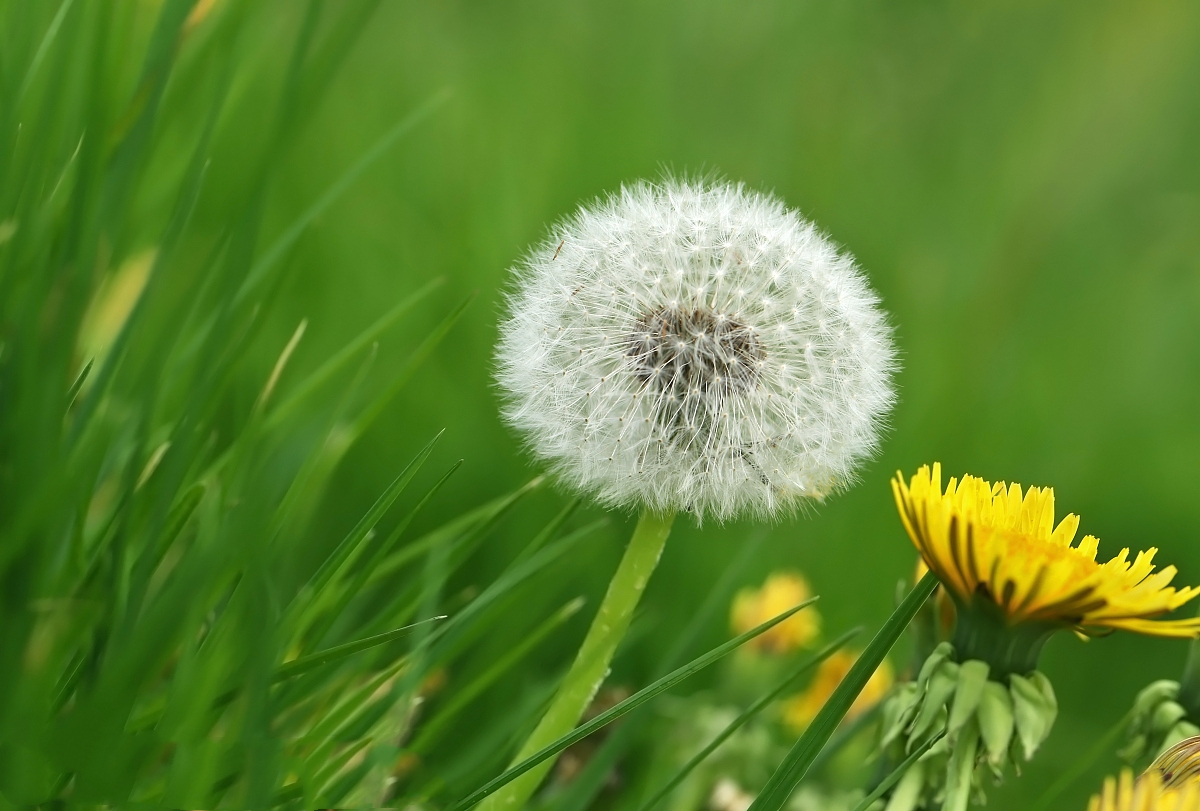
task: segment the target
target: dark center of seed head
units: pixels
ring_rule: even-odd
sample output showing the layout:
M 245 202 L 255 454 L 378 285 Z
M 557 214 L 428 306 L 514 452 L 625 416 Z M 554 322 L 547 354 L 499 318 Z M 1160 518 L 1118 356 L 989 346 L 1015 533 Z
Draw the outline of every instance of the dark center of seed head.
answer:
M 627 352 L 639 381 L 668 401 L 706 401 L 709 413 L 727 395 L 747 391 L 755 386 L 765 353 L 753 331 L 740 321 L 706 307 L 662 307 L 643 315 L 635 324 Z M 681 402 L 676 417 L 698 417 L 698 409 L 685 407 Z

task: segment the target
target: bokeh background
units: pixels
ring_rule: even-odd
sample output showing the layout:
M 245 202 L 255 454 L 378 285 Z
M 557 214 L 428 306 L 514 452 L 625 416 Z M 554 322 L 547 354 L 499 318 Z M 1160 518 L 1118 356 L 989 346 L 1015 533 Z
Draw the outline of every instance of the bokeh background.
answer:
M 470 292 L 478 294 L 450 336 L 341 466 L 313 535 L 339 538 L 415 451 L 444 428 L 436 459 L 466 462 L 419 520 L 429 527 L 521 484 L 540 472 L 498 418 L 491 355 L 509 269 L 555 218 L 628 180 L 670 172 L 713 173 L 780 195 L 856 254 L 891 314 L 902 356 L 898 401 L 880 457 L 864 466 L 858 485 L 801 516 L 771 526 L 678 524 L 612 679 L 638 686 L 749 538 L 767 536 L 741 580 L 752 585 L 780 567 L 801 570 L 819 593 L 828 631 L 882 622 L 916 559 L 894 513 L 887 481 L 893 471 L 940 459 L 949 471 L 1055 486 L 1060 512 L 1077 511 L 1107 556 L 1126 546 L 1157 546 L 1187 584 L 1200 581 L 1200 504 L 1195 485 L 1200 435 L 1200 4 L 1176 2 L 860 2 L 670 0 L 596 3 L 555 1 L 406 3 L 387 1 L 380 8 L 294 150 L 270 208 L 275 222 L 287 223 L 399 119 L 442 90 L 450 98 L 377 164 L 303 238 L 270 325 L 276 352 L 303 316 L 311 322 L 293 368 L 312 368 L 407 293 L 436 276 L 446 280 L 434 299 L 381 345 L 380 373 L 399 370 L 409 347 Z M 1142 685 L 1180 673 L 1184 645 L 1124 635 L 1086 642 L 1060 634 L 1042 658 L 1061 699 L 1060 723 L 1025 775 L 990 794 L 989 808 L 1022 809 L 1123 713 Z M 507 607 L 513 628 L 526 628 L 578 593 L 595 605 L 619 557 L 631 517 L 617 514 L 609 526 Z M 567 497 L 551 488 L 529 499 L 500 526 L 453 586 L 464 591 L 491 579 Z M 566 664 L 591 616 L 587 608 L 462 724 L 461 737 Z M 253 56 L 268 79 L 282 70 L 300 12 L 289 3 L 255 18 Z M 235 164 L 255 141 L 269 81 L 239 87 L 230 116 L 241 123 L 213 160 Z M 1072 789 L 1061 807 L 1079 808 L 1117 761 L 1107 755 Z M 233 184 L 203 199 L 196 221 L 218 227 Z M 470 654 L 486 661 L 508 642 L 494 632 Z M 729 637 L 723 618 L 706 631 L 696 653 Z

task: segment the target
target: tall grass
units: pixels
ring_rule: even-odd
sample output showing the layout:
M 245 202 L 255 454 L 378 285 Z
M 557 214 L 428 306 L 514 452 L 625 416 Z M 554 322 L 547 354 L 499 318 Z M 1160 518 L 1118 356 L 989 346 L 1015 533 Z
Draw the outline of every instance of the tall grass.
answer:
M 538 482 L 414 539 L 408 523 L 458 465 L 434 464 L 436 436 L 407 463 L 343 539 L 309 539 L 306 530 L 340 461 L 463 310 L 458 307 L 414 348 L 386 344 L 396 324 L 428 301 L 435 283 L 414 291 L 308 376 L 289 375 L 289 361 L 308 328 L 302 320 L 288 341 L 270 348 L 264 325 L 303 231 L 432 108 L 414 110 L 284 228 L 263 225 L 279 168 L 374 9 L 373 0 L 307 4 L 297 13 L 286 64 L 275 70 L 246 32 L 257 11 L 253 4 L 165 0 L 153 15 L 141 3 L 64 1 L 58 4 L 9 1 L 0 6 L 0 787 L 5 804 L 145 802 L 179 807 L 377 805 L 391 796 L 395 760 L 429 677 L 493 616 L 491 606 L 586 535 L 586 528 L 557 539 L 566 511 L 490 589 L 445 621 L 443 586 L 501 516 Z M 230 132 L 229 108 L 249 82 L 274 84 L 258 133 Z M 216 228 L 195 229 L 193 214 L 214 185 L 234 190 Z M 400 376 L 378 380 L 371 363 L 380 345 L 411 356 Z M 574 604 L 530 632 L 535 643 L 574 612 Z M 254 361 L 268 349 L 277 360 L 265 369 Z M 475 694 L 497 673 L 481 673 Z

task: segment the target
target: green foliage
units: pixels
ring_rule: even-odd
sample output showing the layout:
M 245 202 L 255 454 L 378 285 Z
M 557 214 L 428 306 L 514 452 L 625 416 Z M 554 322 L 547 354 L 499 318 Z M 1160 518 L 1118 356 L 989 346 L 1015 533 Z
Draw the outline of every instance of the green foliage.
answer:
M 781 566 L 802 567 L 818 588 L 828 629 L 882 623 L 913 560 L 886 495 L 889 471 L 939 458 L 954 470 L 1051 485 L 1111 552 L 1139 538 L 1196 583 L 1194 468 L 1200 389 L 1197 158 L 1200 15 L 1184 5 L 796 3 L 380 3 L 376 1 L 0 0 L 0 805 L 141 802 L 191 808 L 352 806 L 398 801 L 445 808 L 501 774 L 549 701 L 616 563 L 629 522 L 553 495 L 497 418 L 489 371 L 498 299 L 520 250 L 581 200 L 659 170 L 720 171 L 795 203 L 859 256 L 895 318 L 904 362 L 893 434 L 860 486 L 801 521 L 765 528 L 678 525 L 608 682 L 633 693 L 726 639 L 727 592 Z M 995 789 L 989 808 L 1078 807 L 1114 761 L 1122 716 L 1142 686 L 1179 673 L 1182 645 L 1118 636 L 1084 646 L 1067 637 L 1051 642 L 1042 661 L 1062 701 L 1060 721 L 1022 777 Z M 639 808 L 712 736 L 673 759 L 661 750 L 709 719 L 717 732 L 750 711 L 799 659 L 746 685 L 735 668 L 713 667 L 576 744 L 581 774 L 556 773 L 535 803 L 545 811 Z M 707 804 L 713 777 L 742 757 L 769 773 L 793 741 L 767 703 L 657 806 L 679 811 Z M 809 772 L 835 783 L 845 761 L 866 757 L 844 727 Z M 804 781 L 793 807 L 844 808 Z
M 282 72 L 255 52 L 252 32 L 274 19 L 247 5 L 167 0 L 153 13 L 135 3 L 59 3 L 5 3 L 0 10 L 3 62 L 0 78 L 0 459 L 0 656 L 0 794 L 6 803 L 130 801 L 191 807 L 380 803 L 389 795 L 397 742 L 405 736 L 431 673 L 453 655 L 465 632 L 502 616 L 488 610 L 587 536 L 588 526 L 560 538 L 566 511 L 499 580 L 437 627 L 447 581 L 509 509 L 538 482 L 410 538 L 410 525 L 459 464 L 408 496 L 435 452 L 436 436 L 401 470 L 339 543 L 330 544 L 310 529 L 344 456 L 450 330 L 463 304 L 406 351 L 391 330 L 437 286 L 426 283 L 305 376 L 289 375 L 289 362 L 308 328 L 303 319 L 267 369 L 260 366 L 274 342 L 263 328 L 289 279 L 289 258 L 312 223 L 440 102 L 438 97 L 404 117 L 287 224 L 267 225 L 279 171 L 377 3 L 309 4 L 293 27 Z M 244 143 L 229 121 L 240 85 L 257 80 L 275 87 L 256 144 L 247 140 L 237 162 L 221 162 L 222 143 Z M 238 189 L 217 230 L 196 226 L 195 211 L 222 184 Z M 408 362 L 381 380 L 371 367 L 383 341 Z

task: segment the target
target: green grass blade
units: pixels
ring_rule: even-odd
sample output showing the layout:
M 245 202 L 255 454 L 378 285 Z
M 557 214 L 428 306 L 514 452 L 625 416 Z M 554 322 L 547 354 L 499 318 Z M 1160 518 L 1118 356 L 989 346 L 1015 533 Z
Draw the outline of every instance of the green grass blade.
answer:
M 814 597 L 782 613 L 749 631 L 715 648 L 653 683 L 549 745 L 487 783 L 450 807 L 449 811 L 462 811 L 474 805 L 547 759 L 557 754 L 601 728 L 673 687 L 794 614 L 814 603 L 818 598 Z
M 877 800 L 902 778 L 909 768 L 914 764 L 940 740 L 942 739 L 943 735 L 935 733 L 917 748 L 870 793 L 855 807 L 852 811 L 866 811 Z
M 728 725 L 707 745 L 695 755 L 657 792 L 641 806 L 640 811 L 648 811 L 656 805 L 672 791 L 702 762 L 739 729 L 775 700 L 795 683 L 798 678 L 816 666 L 838 650 L 862 630 L 857 628 L 843 634 L 802 663 L 794 668 L 769 691 L 754 702 Z
M 501 676 L 527 655 L 551 633 L 577 613 L 585 602 L 581 596 L 567 603 L 543 622 L 533 631 L 466 685 L 456 691 L 450 701 L 422 726 L 421 730 L 408 749 L 417 753 L 425 752 L 454 716 L 481 694 Z
M 399 122 L 338 177 L 284 232 L 263 254 L 252 266 L 234 298 L 235 303 L 240 303 L 263 282 L 268 271 L 296 242 L 308 226 L 323 213 L 364 173 L 393 146 L 446 101 L 449 95 L 448 91 L 440 91 Z
M 1054 782 L 1048 787 L 1031 807 L 1030 811 L 1047 811 L 1055 807 L 1060 795 L 1084 774 L 1102 756 L 1115 750 L 1117 743 L 1128 728 L 1136 711 L 1131 708 L 1082 755 L 1069 767 L 1058 775 Z
M 417 504 L 406 514 L 383 542 L 377 546 L 366 563 L 360 567 L 348 586 L 341 588 L 333 605 L 326 612 L 325 619 L 316 625 L 312 633 L 314 639 L 321 639 L 354 598 L 361 593 L 370 575 L 382 559 L 388 554 L 416 516 L 449 478 L 461 467 L 463 460 L 459 460 L 431 487 Z
M 429 456 L 442 433 L 438 433 L 417 455 L 395 479 L 351 531 L 329 555 L 295 599 L 293 611 L 308 613 L 320 602 L 326 589 L 347 561 L 366 540 L 369 532 L 378 522 L 404 490 Z
M 360 352 L 376 340 L 403 315 L 443 283 L 444 279 L 436 278 L 402 300 L 353 339 L 306 377 L 288 397 L 285 401 L 272 410 L 265 422 L 265 427 L 273 427 L 287 417 L 308 397 L 342 369 Z
M 387 405 L 410 379 L 416 370 L 433 352 L 464 312 L 476 295 L 472 293 L 436 327 L 413 351 L 401 369 L 390 382 L 385 390 L 368 405 L 354 422 L 349 431 L 350 436 L 356 438 L 362 435 L 373 422 L 380 416 Z
M 450 622 L 439 628 L 435 634 L 444 645 L 445 638 L 460 631 L 490 606 L 522 582 L 560 558 L 569 551 L 580 541 L 607 523 L 607 519 L 599 519 L 569 534 L 564 538 L 511 566 Z
M 904 599 L 863 652 L 805 732 L 793 747 L 750 807 L 750 811 L 777 811 L 784 806 L 796 785 L 800 782 L 871 676 L 938 584 L 933 573 L 928 573 Z
M 68 391 L 66 399 L 68 412 L 70 411 L 92 368 L 94 363 L 94 359 L 89 359 L 75 379 Z
M 279 667 L 273 678 L 274 681 L 283 681 L 302 674 L 320 666 L 334 662 L 351 655 L 403 637 L 417 628 L 426 624 L 446 619 L 445 615 L 440 615 L 390 631 L 333 647 L 305 656 L 298 658 Z
M 14 105 L 19 104 L 24 97 L 30 86 L 36 73 L 58 33 L 67 14 L 74 0 L 63 0 L 42 39 L 37 50 L 30 62 L 20 87 L 16 94 Z
M 435 545 L 461 534 L 484 532 L 492 526 L 522 498 L 540 487 L 545 481 L 544 476 L 538 476 L 515 491 L 495 499 L 456 518 L 386 557 L 369 576 L 367 584 L 372 584 L 397 571 Z

